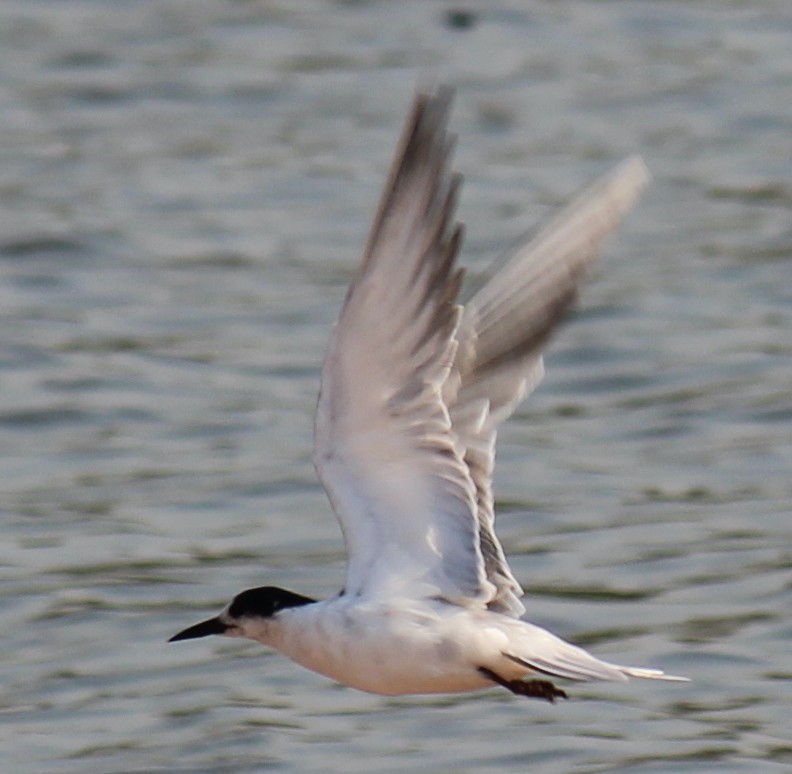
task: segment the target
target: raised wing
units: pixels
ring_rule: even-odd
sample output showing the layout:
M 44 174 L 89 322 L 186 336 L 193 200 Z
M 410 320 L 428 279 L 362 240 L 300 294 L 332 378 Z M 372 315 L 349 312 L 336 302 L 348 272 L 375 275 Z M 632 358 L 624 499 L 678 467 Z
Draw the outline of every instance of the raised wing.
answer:
M 452 141 L 446 131 L 451 93 L 442 89 L 434 95 L 418 95 L 404 131 L 360 266 L 349 291 L 325 359 L 315 430 L 315 464 L 341 524 L 348 552 L 347 593 L 377 595 L 439 596 L 464 604 L 479 604 L 516 617 L 523 613 L 520 587 L 509 568 L 495 533 L 491 480 L 497 427 L 542 377 L 541 349 L 576 297 L 576 290 L 601 245 L 648 178 L 641 160 L 631 159 L 578 198 L 486 283 L 463 311 L 455 303 L 462 275 L 454 266 L 462 228 L 452 223 L 460 179 L 449 171 Z
M 497 428 L 540 381 L 543 375 L 541 350 L 576 298 L 578 287 L 598 255 L 602 242 L 611 233 L 648 182 L 649 175 L 641 158 L 633 157 L 620 164 L 615 170 L 578 196 L 485 284 L 466 306 L 457 334 L 459 344 L 449 379 L 444 387 L 444 398 L 476 489 L 480 544 L 487 576 L 498 589 L 488 607 L 519 618 L 524 612 L 521 588 L 509 568 L 494 531 L 492 479 Z
M 315 427 L 315 465 L 340 521 L 348 552 L 347 594 L 437 596 L 467 604 L 476 601 L 485 604 L 496 591 L 485 575 L 480 546 L 475 491 L 441 393 L 456 353 L 455 333 L 462 310 L 455 304 L 462 273 L 453 267 L 462 231 L 453 218 L 460 178 L 449 171 L 452 142 L 446 131 L 451 94 L 443 89 L 433 96 L 418 95 L 408 119 L 361 263 L 349 291 L 326 355 Z

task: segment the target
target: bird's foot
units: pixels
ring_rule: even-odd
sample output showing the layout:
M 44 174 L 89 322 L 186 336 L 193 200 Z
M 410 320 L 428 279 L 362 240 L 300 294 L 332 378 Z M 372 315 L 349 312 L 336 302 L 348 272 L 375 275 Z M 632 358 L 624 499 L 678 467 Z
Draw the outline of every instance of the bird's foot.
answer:
M 557 698 L 567 699 L 568 697 L 565 691 L 557 687 L 550 680 L 536 679 L 530 680 L 522 680 L 510 681 L 506 687 L 515 694 L 543 699 L 548 701 L 553 704 Z
M 517 695 L 539 698 L 554 703 L 557 698 L 567 699 L 568 697 L 565 691 L 556 687 L 551 681 L 539 679 L 521 680 L 507 680 L 501 677 L 491 670 L 481 666 L 478 671 L 489 679 Z

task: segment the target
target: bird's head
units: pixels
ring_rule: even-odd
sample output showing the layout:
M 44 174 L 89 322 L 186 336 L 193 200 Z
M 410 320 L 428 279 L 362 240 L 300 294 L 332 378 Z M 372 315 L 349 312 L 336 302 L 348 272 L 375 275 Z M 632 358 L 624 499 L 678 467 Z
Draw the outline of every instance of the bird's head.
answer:
M 261 639 L 260 634 L 262 625 L 274 618 L 279 612 L 285 609 L 298 607 L 315 602 L 313 599 L 276 587 L 267 586 L 245 590 L 236 596 L 219 615 L 196 624 L 178 633 L 169 639 L 169 642 L 215 635 Z

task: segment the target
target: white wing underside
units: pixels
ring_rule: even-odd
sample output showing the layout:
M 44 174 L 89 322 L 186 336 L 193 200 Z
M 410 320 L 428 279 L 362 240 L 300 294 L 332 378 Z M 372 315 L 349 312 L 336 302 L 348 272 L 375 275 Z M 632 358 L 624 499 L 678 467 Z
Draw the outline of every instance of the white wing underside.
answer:
M 541 350 L 574 301 L 578 287 L 597 256 L 600 246 L 647 183 L 648 175 L 641 159 L 629 159 L 577 198 L 489 280 L 463 309 L 455 303 L 463 273 L 454 266 L 462 234 L 453 217 L 461 178 L 449 170 L 453 139 L 446 133 L 451 93 L 440 89 L 435 95 L 418 94 L 403 133 L 363 257 L 330 341 L 324 366 L 315 427 L 315 464 L 342 527 L 348 554 L 346 593 L 373 596 L 440 597 L 459 604 L 484 607 L 516 617 L 523 615 L 522 590 L 511 572 L 494 531 L 492 478 L 496 429 L 539 382 L 543 373 Z

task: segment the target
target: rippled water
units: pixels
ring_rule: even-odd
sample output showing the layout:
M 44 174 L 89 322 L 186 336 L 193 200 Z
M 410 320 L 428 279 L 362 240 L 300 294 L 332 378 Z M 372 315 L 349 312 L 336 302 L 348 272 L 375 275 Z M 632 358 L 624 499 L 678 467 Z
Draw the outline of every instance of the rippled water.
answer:
M 443 2 L 352 2 L 5 0 L 0 6 L 0 406 L 2 539 L 0 543 L 0 736 L 4 771 L 15 772 L 471 772 L 763 772 L 791 770 L 792 424 L 792 227 L 791 16 L 787 2 L 598 2 L 465 4 L 469 18 Z M 655 184 L 627 222 L 576 316 L 553 344 L 547 380 L 503 432 L 498 469 L 500 532 L 527 591 L 530 618 L 612 660 L 657 666 L 695 678 L 689 686 L 647 684 L 571 686 L 572 700 L 553 707 L 494 691 L 464 696 L 386 699 L 339 687 L 250 642 L 164 643 L 169 634 L 217 609 L 244 586 L 275 583 L 314 595 L 331 595 L 342 583 L 344 556 L 338 531 L 310 465 L 311 420 L 323 347 L 362 242 L 394 142 L 416 83 L 434 78 L 457 86 L 458 166 L 467 176 L 461 211 L 469 230 L 464 259 L 474 277 L 535 221 L 621 157 L 640 151 L 654 172 Z

